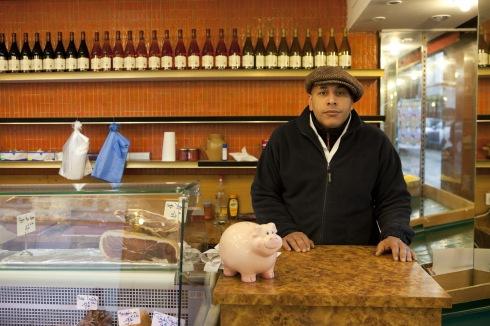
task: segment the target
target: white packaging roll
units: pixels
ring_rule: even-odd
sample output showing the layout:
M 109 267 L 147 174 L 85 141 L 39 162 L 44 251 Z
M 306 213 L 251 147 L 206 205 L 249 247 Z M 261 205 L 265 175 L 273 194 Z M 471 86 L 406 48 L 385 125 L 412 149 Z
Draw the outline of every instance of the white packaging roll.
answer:
M 176 152 L 175 147 L 175 132 L 164 132 L 162 151 L 162 161 L 174 161 L 176 160 L 175 155 Z

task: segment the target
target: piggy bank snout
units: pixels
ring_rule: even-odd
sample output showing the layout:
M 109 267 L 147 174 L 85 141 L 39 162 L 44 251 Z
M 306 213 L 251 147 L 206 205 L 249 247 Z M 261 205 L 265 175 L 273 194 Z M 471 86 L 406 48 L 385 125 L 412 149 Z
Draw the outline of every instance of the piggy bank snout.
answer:
M 265 247 L 269 249 L 279 249 L 282 245 L 282 239 L 277 234 L 273 234 L 268 237 L 265 242 Z

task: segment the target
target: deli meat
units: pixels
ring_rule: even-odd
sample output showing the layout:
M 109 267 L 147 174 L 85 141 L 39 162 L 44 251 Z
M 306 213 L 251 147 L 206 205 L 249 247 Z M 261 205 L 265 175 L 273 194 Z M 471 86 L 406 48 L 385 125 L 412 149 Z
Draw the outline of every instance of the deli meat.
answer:
M 138 262 L 142 262 L 146 261 L 150 262 L 169 263 L 176 263 L 178 258 L 178 245 L 175 241 L 167 239 L 159 238 L 140 233 L 130 232 L 122 230 L 110 230 L 103 233 L 100 239 L 99 247 L 104 256 L 111 260 Z
M 169 219 L 160 214 L 155 213 L 144 209 L 127 209 L 129 210 L 116 212 L 116 214 L 120 216 L 122 215 L 125 221 L 132 230 L 136 232 L 141 232 L 158 237 L 165 237 L 179 231 L 180 223 L 174 219 Z

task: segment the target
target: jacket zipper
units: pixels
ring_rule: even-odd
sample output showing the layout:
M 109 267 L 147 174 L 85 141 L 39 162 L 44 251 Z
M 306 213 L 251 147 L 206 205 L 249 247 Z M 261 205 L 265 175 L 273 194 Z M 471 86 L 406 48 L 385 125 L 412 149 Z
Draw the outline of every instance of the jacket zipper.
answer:
M 322 242 L 325 243 L 326 241 L 326 234 L 325 236 L 326 231 L 326 227 L 327 203 L 328 189 L 329 185 L 331 182 L 331 174 L 330 165 L 328 161 L 327 162 L 327 175 L 325 189 L 324 201 L 322 219 Z

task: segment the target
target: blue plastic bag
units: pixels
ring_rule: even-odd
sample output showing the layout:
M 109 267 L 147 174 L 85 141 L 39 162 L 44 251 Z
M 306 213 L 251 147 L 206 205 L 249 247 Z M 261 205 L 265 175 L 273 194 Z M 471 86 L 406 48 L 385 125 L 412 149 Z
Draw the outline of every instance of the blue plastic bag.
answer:
M 116 123 L 112 123 L 109 127 L 109 133 L 104 143 L 96 160 L 94 170 L 93 168 L 92 176 L 112 183 L 120 183 L 122 178 L 129 149 L 130 142 L 118 132 L 119 127 Z

